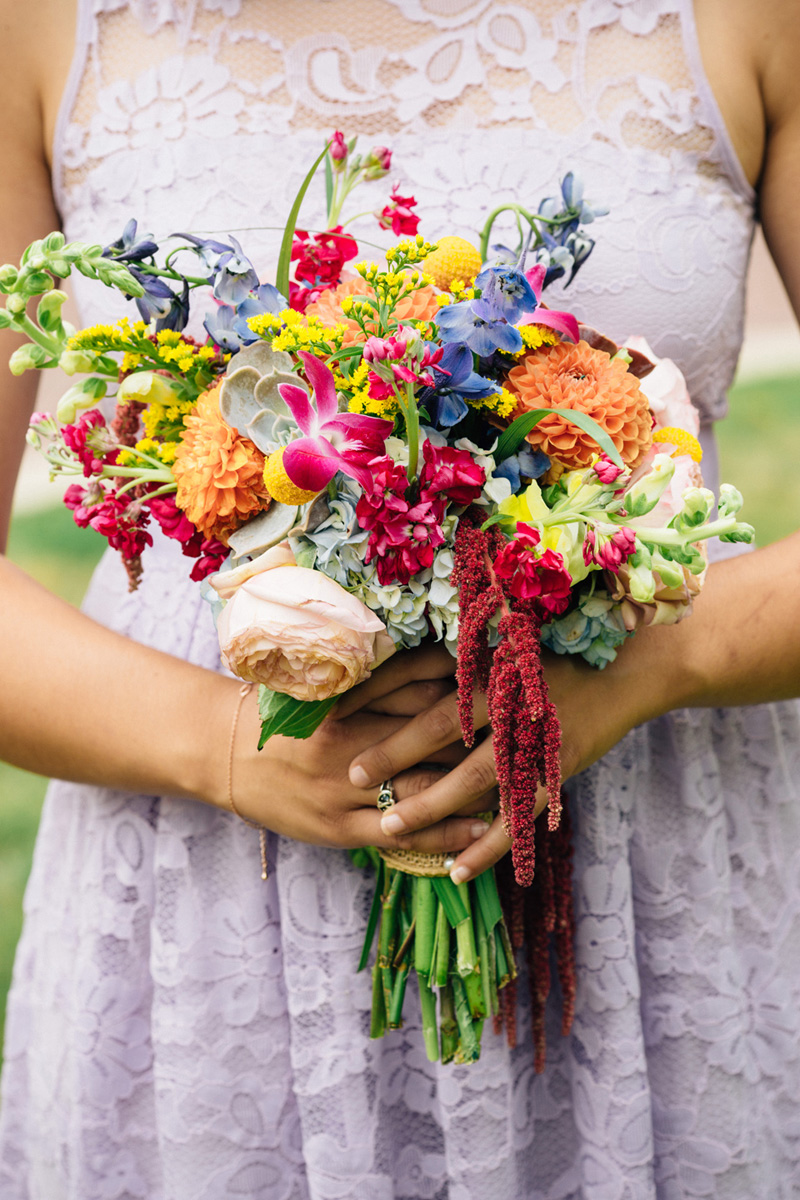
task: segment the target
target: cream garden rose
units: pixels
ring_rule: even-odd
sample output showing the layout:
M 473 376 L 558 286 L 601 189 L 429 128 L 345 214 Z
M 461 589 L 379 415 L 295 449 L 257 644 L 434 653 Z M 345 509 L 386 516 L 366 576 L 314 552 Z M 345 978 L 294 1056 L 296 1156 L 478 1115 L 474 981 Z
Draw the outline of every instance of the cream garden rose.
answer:
M 289 548 L 280 545 L 233 572 L 221 572 L 208 581 L 227 602 L 218 620 L 218 633 L 223 663 L 238 677 L 304 701 L 319 701 L 339 695 L 366 679 L 373 669 L 393 654 L 396 648 L 382 621 L 359 600 L 321 572 L 297 566 Z

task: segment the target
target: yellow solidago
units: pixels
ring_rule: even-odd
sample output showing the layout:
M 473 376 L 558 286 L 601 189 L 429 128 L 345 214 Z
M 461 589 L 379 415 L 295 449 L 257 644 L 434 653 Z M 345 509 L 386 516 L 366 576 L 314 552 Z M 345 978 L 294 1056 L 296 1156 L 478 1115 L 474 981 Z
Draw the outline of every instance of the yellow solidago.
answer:
M 551 346 L 559 344 L 561 340 L 558 334 L 549 327 L 535 324 L 520 325 L 516 327 L 520 333 L 523 341 L 523 348 L 515 354 L 518 359 L 531 349 L 537 349 L 543 346 Z
M 398 413 L 398 400 L 393 394 L 383 399 L 374 398 L 370 395 L 368 387 L 364 387 L 354 392 L 349 404 L 349 412 L 381 417 L 387 419 L 392 418 Z
M 343 324 L 328 327 L 316 316 L 303 314 L 290 309 L 284 309 L 278 317 L 268 313 L 249 318 L 247 322 L 252 331 L 269 342 L 274 350 L 293 352 L 304 350 L 323 356 L 341 347 L 347 327 Z
M 503 387 L 500 392 L 481 398 L 468 399 L 468 403 L 471 407 L 494 413 L 501 418 L 509 417 L 519 403 L 518 398 Z

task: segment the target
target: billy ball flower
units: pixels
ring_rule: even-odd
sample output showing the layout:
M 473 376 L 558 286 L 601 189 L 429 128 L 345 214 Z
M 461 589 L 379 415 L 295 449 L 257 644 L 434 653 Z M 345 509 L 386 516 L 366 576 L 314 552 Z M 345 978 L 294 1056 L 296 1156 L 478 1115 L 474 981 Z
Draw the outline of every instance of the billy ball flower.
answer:
M 627 371 L 626 363 L 581 341 L 574 345 L 564 343 L 528 354 L 509 373 L 505 386 L 519 400 L 514 416 L 539 408 L 575 409 L 591 416 L 610 437 L 626 464 L 632 468 L 639 464 L 651 444 L 652 421 L 647 399 L 634 376 Z M 594 439 L 560 414 L 554 413 L 543 418 L 526 437 L 528 441 L 568 469 L 588 466 L 598 451 Z
M 201 395 L 193 413 L 186 419 L 184 436 L 178 446 L 173 470 L 177 486 L 176 501 L 193 525 L 208 538 L 216 538 L 223 542 L 253 514 L 269 506 L 271 498 L 263 480 L 264 456 L 250 440 L 243 437 L 223 420 L 219 410 L 218 385 Z
M 422 261 L 422 270 L 432 277 L 436 287 L 449 292 L 455 280 L 471 285 L 481 269 L 481 256 L 477 249 L 467 240 L 456 236 L 446 236 L 438 239 L 436 249 Z

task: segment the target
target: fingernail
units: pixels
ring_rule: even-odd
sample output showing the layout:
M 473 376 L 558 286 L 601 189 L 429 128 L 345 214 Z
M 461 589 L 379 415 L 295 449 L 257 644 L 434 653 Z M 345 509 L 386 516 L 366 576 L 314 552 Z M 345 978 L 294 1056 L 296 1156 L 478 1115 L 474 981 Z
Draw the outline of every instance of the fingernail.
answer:
M 450 877 L 453 884 L 458 885 L 468 880 L 470 876 L 470 872 L 468 868 L 462 866 L 456 867 L 450 872 Z
M 483 822 L 475 822 L 471 827 L 470 832 L 472 837 L 475 839 L 482 837 L 487 830 L 487 825 Z
M 384 816 L 381 821 L 381 829 L 385 834 L 390 835 L 404 832 L 407 829 L 405 823 L 400 815 L 395 813 Z
M 349 777 L 352 784 L 357 787 L 365 788 L 370 786 L 371 781 L 365 769 L 359 765 L 350 768 Z

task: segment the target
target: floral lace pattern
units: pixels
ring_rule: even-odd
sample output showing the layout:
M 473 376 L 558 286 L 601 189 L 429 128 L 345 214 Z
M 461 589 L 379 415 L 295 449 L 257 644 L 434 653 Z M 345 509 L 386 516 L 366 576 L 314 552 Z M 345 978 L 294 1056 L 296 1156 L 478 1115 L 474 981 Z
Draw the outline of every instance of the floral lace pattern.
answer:
M 232 817 L 195 803 L 55 783 L 45 804 L 9 1010 L 0 1141 L 0 1189 L 5 1200 L 486 1200 L 580 1200 L 789 1199 L 799 1192 L 800 1010 L 800 721 L 796 703 L 676 714 L 636 730 L 572 787 L 576 843 L 578 1005 L 573 1035 L 560 1039 L 558 994 L 551 996 L 548 1069 L 536 1077 L 520 1011 L 521 1046 L 513 1052 L 487 1030 L 482 1061 L 467 1068 L 430 1065 L 413 1016 L 403 1031 L 376 1044 L 369 1040 L 370 980 L 354 974 L 369 901 L 369 881 L 340 853 L 271 837 L 269 882 L 261 884 L 256 835 Z M 638 331 L 681 364 L 708 420 L 722 415 L 740 338 L 742 283 L 752 222 L 752 201 L 699 68 L 689 0 L 303 0 L 95 0 L 81 12 L 81 46 L 59 126 L 56 156 L 59 199 L 68 236 L 110 241 L 131 214 L 156 232 L 281 225 L 306 164 L 334 124 L 391 145 L 427 220 L 424 233 L 470 232 L 498 202 L 552 193 L 561 174 L 578 162 L 590 196 L 610 205 L 593 258 L 571 291 L 550 301 L 601 323 L 615 337 Z M 214 670 L 220 664 L 212 621 L 173 544 L 160 540 L 149 555 L 141 589 L 131 597 L 117 561 L 104 559 L 87 598 L 87 611 L 116 630 Z M 278 233 L 248 232 L 266 278 L 274 262 Z M 80 289 L 85 319 L 101 319 L 97 293 Z

